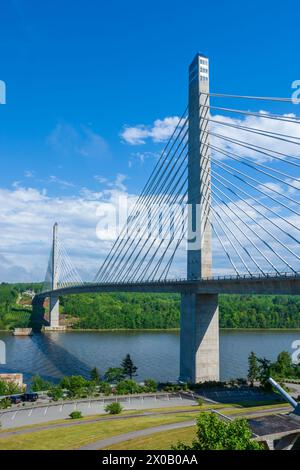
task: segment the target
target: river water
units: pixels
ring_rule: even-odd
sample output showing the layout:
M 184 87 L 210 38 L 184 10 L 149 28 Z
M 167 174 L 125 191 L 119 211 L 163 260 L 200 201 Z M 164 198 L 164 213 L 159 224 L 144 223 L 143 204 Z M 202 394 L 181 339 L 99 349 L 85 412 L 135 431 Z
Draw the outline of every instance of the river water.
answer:
M 0 332 L 0 339 L 6 343 L 6 365 L 0 364 L 0 372 L 19 372 L 24 374 L 24 378 L 27 382 L 33 374 L 39 374 L 45 378 L 56 381 L 64 375 L 82 374 L 88 378 L 90 369 L 95 366 L 103 373 L 109 367 L 118 367 L 125 354 L 130 353 L 138 369 L 138 379 L 152 378 L 158 381 L 172 381 L 177 380 L 179 372 L 179 332 L 169 331 L 126 331 L 108 332 L 73 331 L 71 332 L 48 332 L 44 334 L 36 334 L 30 337 L 15 337 L 8 333 Z M 221 380 L 239 377 L 245 377 L 247 373 L 247 360 L 249 353 L 253 350 L 260 356 L 273 360 L 283 350 L 293 353 L 292 345 L 293 341 L 300 340 L 300 331 L 270 331 L 220 330 L 220 350 Z

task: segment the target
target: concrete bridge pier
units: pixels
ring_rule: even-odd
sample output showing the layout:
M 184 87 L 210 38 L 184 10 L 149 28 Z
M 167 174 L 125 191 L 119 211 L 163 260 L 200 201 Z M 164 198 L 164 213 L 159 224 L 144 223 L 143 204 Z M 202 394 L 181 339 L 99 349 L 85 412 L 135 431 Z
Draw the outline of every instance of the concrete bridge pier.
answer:
M 59 298 L 57 295 L 53 294 L 50 296 L 49 309 L 49 326 L 51 329 L 55 329 L 59 328 Z
M 59 296 L 54 292 L 58 287 L 59 268 L 58 257 L 58 225 L 56 222 L 53 227 L 53 234 L 52 257 L 52 292 L 50 296 L 49 303 L 49 326 L 44 328 L 47 330 L 61 330 L 66 328 L 59 325 Z
M 215 380 L 219 381 L 219 318 L 218 295 L 212 294 L 182 294 L 181 299 L 180 350 L 180 380 L 190 383 L 194 383 Z
M 201 54 L 197 54 L 189 68 L 189 120 L 188 143 L 188 236 L 187 259 L 187 279 L 192 280 L 212 277 L 212 245 L 211 210 L 211 159 L 208 129 L 208 121 L 210 116 L 209 105 L 209 59 Z M 181 380 L 194 383 L 212 380 L 219 380 L 219 332 L 218 309 L 218 294 L 197 294 L 187 293 L 182 295 L 181 304 L 180 369 L 180 376 Z

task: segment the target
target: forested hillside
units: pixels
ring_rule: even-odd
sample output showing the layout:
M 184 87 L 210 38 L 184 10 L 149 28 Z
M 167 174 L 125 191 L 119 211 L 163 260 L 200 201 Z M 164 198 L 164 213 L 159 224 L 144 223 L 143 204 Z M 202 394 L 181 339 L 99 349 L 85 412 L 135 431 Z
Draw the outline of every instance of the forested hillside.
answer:
M 0 330 L 8 330 L 17 327 L 26 327 L 29 325 L 31 314 L 31 310 L 30 306 L 24 307 L 20 301 L 21 292 L 28 289 L 32 289 L 36 292 L 40 290 L 43 284 L 39 283 L 26 283 L 10 284 L 2 283 L 0 286 Z M 27 301 L 30 302 L 30 297 Z
M 83 328 L 179 328 L 180 296 L 173 294 L 137 294 L 127 293 L 121 294 L 115 293 L 113 294 L 69 296 L 63 299 L 65 313 L 79 318 L 74 327 Z M 225 328 L 300 328 L 300 297 L 290 296 L 256 296 L 222 295 L 220 299 L 220 327 Z
M 113 294 L 89 295 L 81 295 L 67 296 L 61 300 L 65 311 L 63 312 L 79 318 L 73 326 L 79 328 L 90 328 L 113 329 L 121 328 L 134 329 L 146 329 L 157 328 L 161 329 L 170 328 L 179 328 L 180 297 L 176 295 L 145 294 L 135 293 L 115 293 Z

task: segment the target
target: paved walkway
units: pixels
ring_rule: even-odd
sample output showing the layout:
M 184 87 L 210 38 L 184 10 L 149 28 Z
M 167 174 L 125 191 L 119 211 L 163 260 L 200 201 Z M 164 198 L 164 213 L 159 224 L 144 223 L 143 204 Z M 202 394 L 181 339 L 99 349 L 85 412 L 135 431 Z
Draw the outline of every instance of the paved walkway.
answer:
M 92 443 L 90 443 L 78 448 L 78 450 L 98 450 L 114 444 L 144 436 L 150 435 L 154 433 L 168 431 L 181 428 L 190 427 L 195 425 L 195 420 L 190 420 L 192 421 L 188 421 L 176 423 L 157 426 L 141 430 L 134 431 L 123 434 L 109 438 L 100 440 Z

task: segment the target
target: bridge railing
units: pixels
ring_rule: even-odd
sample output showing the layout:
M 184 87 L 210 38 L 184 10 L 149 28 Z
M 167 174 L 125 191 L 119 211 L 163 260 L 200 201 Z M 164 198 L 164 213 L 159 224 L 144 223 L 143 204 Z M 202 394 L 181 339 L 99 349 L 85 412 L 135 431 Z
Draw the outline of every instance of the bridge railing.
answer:
M 259 273 L 253 274 L 212 276 L 210 277 L 190 279 L 184 278 L 177 278 L 161 280 L 154 279 L 150 279 L 146 281 L 134 282 L 128 282 L 124 281 L 115 283 L 98 283 L 86 281 L 82 283 L 77 285 L 73 283 L 68 284 L 64 284 L 63 286 L 58 285 L 57 290 L 70 288 L 74 287 L 85 286 L 98 286 L 103 285 L 108 286 L 125 285 L 163 285 L 180 284 L 182 283 L 187 284 L 192 284 L 204 282 L 215 281 L 225 281 L 240 280 L 247 279 L 255 281 L 255 280 L 288 278 L 291 279 L 296 279 L 300 278 L 300 272 L 271 272 L 263 274 Z M 50 290 L 42 291 L 41 294 L 45 292 L 50 292 Z

